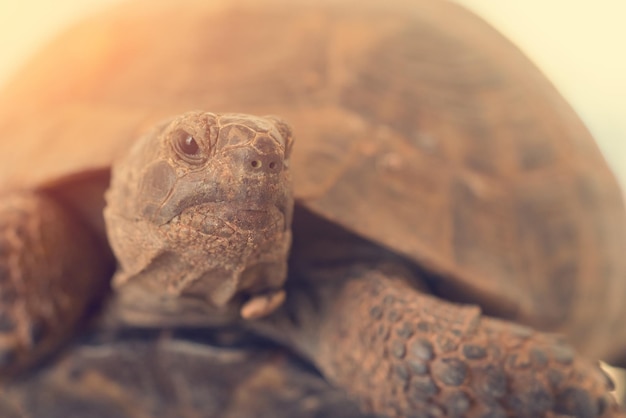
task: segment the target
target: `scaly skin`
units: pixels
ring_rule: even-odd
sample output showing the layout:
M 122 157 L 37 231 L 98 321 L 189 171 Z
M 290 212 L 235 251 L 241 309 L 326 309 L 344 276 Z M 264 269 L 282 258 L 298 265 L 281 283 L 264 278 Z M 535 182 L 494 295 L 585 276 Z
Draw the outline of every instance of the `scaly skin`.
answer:
M 45 194 L 33 192 L 17 192 L 0 196 L 0 376 L 5 377 L 34 362 L 69 335 L 81 319 L 96 296 L 101 297 L 111 273 L 105 251 L 98 245 L 89 228 L 77 221 L 75 216 Z
M 312 358 L 328 379 L 345 389 L 360 400 L 365 410 L 394 417 L 546 417 L 571 416 L 588 418 L 622 416 L 611 395 L 612 383 L 598 366 L 580 357 L 557 336 L 540 333 L 519 325 L 481 315 L 481 310 L 477 306 L 453 304 L 420 292 L 410 282 L 410 275 L 395 268 L 353 268 L 347 280 L 339 284 L 324 277 L 326 284 L 320 286 L 319 299 L 311 302 L 311 288 L 298 294 L 297 288 L 288 301 L 291 317 L 299 325 L 287 330 L 286 320 L 281 322 L 283 330 L 288 332 L 295 346 Z M 311 319 L 311 306 L 317 306 L 317 319 Z

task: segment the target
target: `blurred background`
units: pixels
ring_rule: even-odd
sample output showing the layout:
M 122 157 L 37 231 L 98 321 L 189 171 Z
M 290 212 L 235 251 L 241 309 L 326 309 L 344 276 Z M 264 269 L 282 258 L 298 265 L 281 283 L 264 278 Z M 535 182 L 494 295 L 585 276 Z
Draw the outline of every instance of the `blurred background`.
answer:
M 534 0 L 516 1 L 486 0 L 457 0 L 483 17 L 512 40 L 535 61 L 576 109 L 595 136 L 624 187 L 626 180 L 626 28 L 623 21 L 626 16 L 626 0 L 600 0 L 593 2 L 562 0 Z M 0 84 L 4 83 L 32 53 L 57 32 L 86 14 L 96 12 L 122 0 L 22 0 L 18 2 L 0 1 Z

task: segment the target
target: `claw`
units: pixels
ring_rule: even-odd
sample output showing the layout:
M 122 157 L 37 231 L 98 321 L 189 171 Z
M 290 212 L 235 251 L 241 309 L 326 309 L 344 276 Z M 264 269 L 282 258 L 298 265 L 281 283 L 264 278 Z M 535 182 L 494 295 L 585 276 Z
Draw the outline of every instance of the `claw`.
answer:
M 284 290 L 279 290 L 273 292 L 255 296 L 245 303 L 242 307 L 240 311 L 241 316 L 245 319 L 257 319 L 265 316 L 272 312 L 282 304 L 286 298 L 286 294 Z

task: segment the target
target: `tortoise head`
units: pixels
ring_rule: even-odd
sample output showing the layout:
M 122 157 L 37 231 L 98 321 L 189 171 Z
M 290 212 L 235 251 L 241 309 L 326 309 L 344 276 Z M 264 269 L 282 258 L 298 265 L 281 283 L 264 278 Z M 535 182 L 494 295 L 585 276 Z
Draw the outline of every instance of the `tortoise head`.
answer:
M 259 117 L 237 114 L 215 114 L 203 112 L 190 112 L 160 126 L 139 140 L 124 158 L 114 164 L 105 214 L 109 239 L 119 264 L 114 283 L 121 291 L 127 284 L 157 298 L 175 298 L 182 304 L 189 300 L 200 301 L 221 309 L 252 300 L 260 295 L 267 297 L 260 311 L 258 299 L 245 316 L 256 316 L 267 313 L 279 304 L 286 273 L 286 266 L 291 237 L 291 221 L 293 209 L 293 196 L 289 168 L 289 160 L 293 139 L 289 125 L 274 117 Z

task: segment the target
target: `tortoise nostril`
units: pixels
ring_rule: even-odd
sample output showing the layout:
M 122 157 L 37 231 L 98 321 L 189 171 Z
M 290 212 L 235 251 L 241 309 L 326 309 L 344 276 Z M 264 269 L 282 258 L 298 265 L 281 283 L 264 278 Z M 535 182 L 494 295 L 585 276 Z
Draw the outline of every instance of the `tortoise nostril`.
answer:
M 259 174 L 263 173 L 268 174 L 276 174 L 280 172 L 282 168 L 282 162 L 278 156 L 274 155 L 259 155 L 255 153 L 255 155 L 250 155 L 246 160 L 247 169 L 252 173 Z

